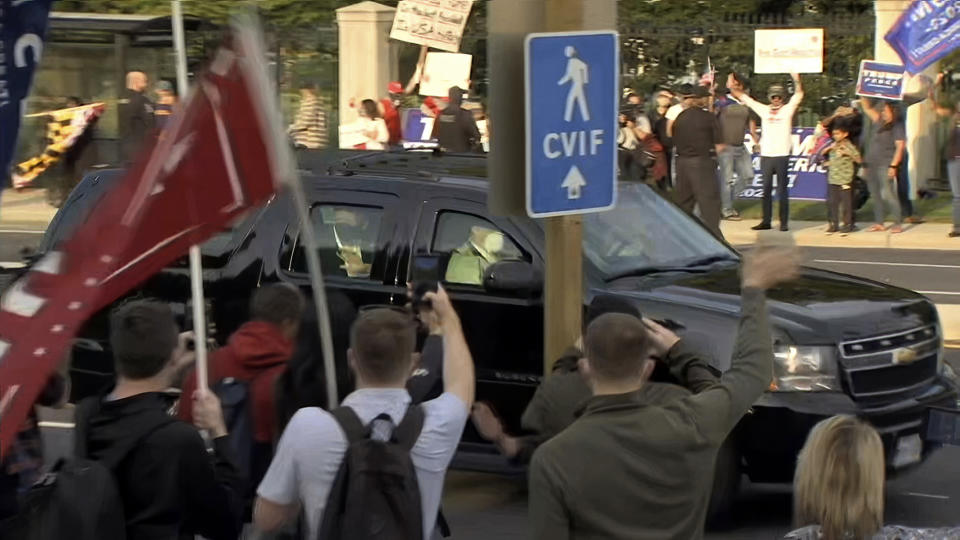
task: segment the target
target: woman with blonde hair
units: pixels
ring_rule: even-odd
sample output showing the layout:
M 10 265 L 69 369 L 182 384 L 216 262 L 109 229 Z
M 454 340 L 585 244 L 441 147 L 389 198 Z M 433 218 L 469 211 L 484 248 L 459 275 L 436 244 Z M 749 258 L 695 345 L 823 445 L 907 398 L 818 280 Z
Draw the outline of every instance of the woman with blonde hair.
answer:
M 880 540 L 908 538 L 914 540 L 960 538 L 960 529 L 913 529 L 896 526 L 883 526 L 885 467 L 884 449 L 880 437 L 871 425 L 852 416 L 840 415 L 821 421 L 813 429 L 799 455 L 794 482 L 794 514 L 796 525 L 803 527 L 788 534 L 785 540 Z

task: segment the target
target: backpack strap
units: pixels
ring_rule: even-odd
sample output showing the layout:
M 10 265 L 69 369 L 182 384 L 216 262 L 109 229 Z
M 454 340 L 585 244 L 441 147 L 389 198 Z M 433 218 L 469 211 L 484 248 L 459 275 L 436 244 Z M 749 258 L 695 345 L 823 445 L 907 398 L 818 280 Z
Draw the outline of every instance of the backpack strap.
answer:
M 393 438 L 408 452 L 412 449 L 419 437 L 423 426 L 425 416 L 421 405 L 417 404 L 411 404 L 408 408 L 403 418 L 398 426 L 394 429 Z
M 368 437 L 369 433 L 369 429 L 363 425 L 356 413 L 348 406 L 341 406 L 331 411 L 331 414 L 338 423 L 343 431 L 346 437 L 349 446 Z

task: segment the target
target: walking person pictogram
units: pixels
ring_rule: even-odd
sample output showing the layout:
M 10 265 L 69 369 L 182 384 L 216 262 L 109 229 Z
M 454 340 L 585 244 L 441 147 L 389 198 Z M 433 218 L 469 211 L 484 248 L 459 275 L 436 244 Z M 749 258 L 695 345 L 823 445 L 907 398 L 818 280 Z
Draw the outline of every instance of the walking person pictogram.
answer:
M 573 112 L 574 102 L 578 105 L 583 121 L 589 121 L 590 118 L 584 86 L 589 83 L 588 65 L 582 60 L 576 56 L 577 52 L 573 46 L 567 46 L 565 49 L 565 54 L 569 59 L 567 65 L 566 73 L 563 78 L 558 81 L 557 85 L 563 85 L 570 82 L 571 86 L 567 99 L 564 120 L 570 123 L 573 119 Z

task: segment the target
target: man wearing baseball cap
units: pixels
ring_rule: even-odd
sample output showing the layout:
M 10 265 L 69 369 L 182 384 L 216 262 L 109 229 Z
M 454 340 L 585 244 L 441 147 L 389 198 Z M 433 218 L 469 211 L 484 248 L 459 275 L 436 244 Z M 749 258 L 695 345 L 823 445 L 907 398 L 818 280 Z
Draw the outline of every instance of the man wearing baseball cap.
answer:
M 721 131 L 716 116 L 705 110 L 710 93 L 708 89 L 702 86 L 697 86 L 690 89 L 688 94 L 684 96 L 685 110 L 678 116 L 673 125 L 673 143 L 677 155 L 676 170 L 675 201 L 681 209 L 692 215 L 695 206 L 699 207 L 701 220 L 716 237 L 723 238 L 720 228 L 721 206 L 720 190 L 717 178 L 717 155 L 723 148 Z
M 792 119 L 804 95 L 799 74 L 791 74 L 796 93 L 786 102 L 787 92 L 783 85 L 777 84 L 770 86 L 768 90 L 769 105 L 759 103 L 744 92 L 743 87 L 732 74 L 728 77 L 727 84 L 731 94 L 761 117 L 761 140 L 760 147 L 763 194 L 763 215 L 761 223 L 753 227 L 754 230 L 771 230 L 772 198 L 773 175 L 777 176 L 777 193 L 779 201 L 780 231 L 787 231 L 789 218 L 789 181 L 788 174 L 789 158 L 792 148 Z

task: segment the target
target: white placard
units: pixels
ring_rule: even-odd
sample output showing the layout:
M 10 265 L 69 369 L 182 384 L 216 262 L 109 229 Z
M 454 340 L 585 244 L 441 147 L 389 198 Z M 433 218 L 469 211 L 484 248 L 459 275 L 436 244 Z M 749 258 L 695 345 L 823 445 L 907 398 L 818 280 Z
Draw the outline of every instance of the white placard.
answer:
M 458 52 L 465 26 L 474 0 L 401 0 L 396 10 L 390 37 L 402 41 L 428 46 L 450 52 Z
M 455 85 L 466 91 L 469 86 L 472 56 L 467 54 L 451 53 L 429 52 L 426 57 L 419 91 L 420 95 L 446 97 L 450 88 Z
M 813 28 L 809 29 L 777 29 L 755 30 L 755 73 L 765 74 L 780 73 L 821 73 L 823 69 L 824 32 L 822 28 Z
M 339 146 L 343 149 L 350 149 L 362 144 L 365 144 L 368 140 L 364 132 L 364 124 L 358 121 L 347 124 L 341 124 L 339 127 Z

